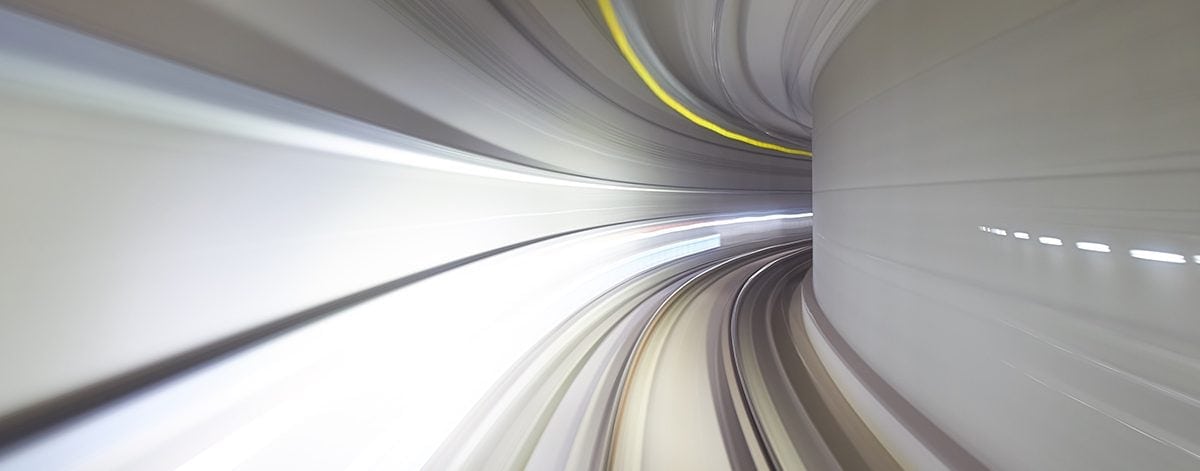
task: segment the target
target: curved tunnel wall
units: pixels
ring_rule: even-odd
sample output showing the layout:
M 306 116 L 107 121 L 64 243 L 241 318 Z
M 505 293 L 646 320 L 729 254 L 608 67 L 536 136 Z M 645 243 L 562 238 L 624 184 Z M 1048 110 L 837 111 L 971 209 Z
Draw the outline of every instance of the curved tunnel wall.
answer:
M 854 30 L 821 73 L 816 90 L 814 183 L 815 295 L 837 330 L 884 379 L 987 466 L 999 469 L 1194 469 L 1200 456 L 1200 289 L 1200 201 L 1194 195 L 1200 180 L 1200 48 L 1200 3 L 1189 1 L 1025 1 L 896 0 L 880 3 Z M 1149 250 L 1173 255 L 1137 254 L 1170 260 L 1135 259 L 1130 250 Z
M 0 416 L 157 360 L 406 275 L 514 243 L 593 226 L 668 216 L 808 209 L 810 197 L 797 176 L 781 178 L 766 169 L 792 168 L 799 162 L 779 159 L 723 180 L 716 172 L 661 165 L 643 148 L 606 135 L 603 147 L 639 164 L 618 166 L 574 145 L 569 133 L 555 135 L 525 120 L 502 118 L 514 110 L 488 109 L 454 122 L 472 133 L 445 126 L 435 133 L 405 103 L 405 98 L 432 92 L 401 87 L 404 96 L 367 103 L 356 98 L 353 81 L 338 82 L 313 69 L 289 69 L 289 55 L 260 54 L 259 62 L 222 63 L 213 58 L 242 57 L 228 49 L 195 49 L 161 26 L 180 13 L 178 6 L 146 13 L 158 21 L 122 16 L 130 22 L 97 27 L 113 36 L 142 38 L 141 47 L 166 49 L 223 74 L 210 74 L 11 12 L 0 11 L 0 130 L 7 148 L 0 180 L 0 216 L 8 225 L 0 237 L 0 357 L 25 360 L 3 362 L 0 374 L 9 380 L 0 401 Z M 400 49 L 414 63 L 424 54 L 442 58 L 422 63 L 446 81 L 475 82 L 474 91 L 499 88 L 420 41 Z M 498 132 L 524 146 L 521 136 L 560 143 L 507 151 L 545 157 L 539 162 L 503 162 L 503 147 L 476 148 L 471 133 L 487 136 Z M 309 82 L 319 93 L 295 100 L 223 78 L 265 71 L 283 89 L 299 94 Z M 92 11 L 77 2 L 56 15 L 86 23 L 121 9 Z M 193 15 L 191 21 L 210 25 L 195 42 L 210 44 L 227 31 L 215 20 Z M 340 9 L 387 15 L 371 1 Z M 462 111 L 447 100 L 439 118 L 448 120 Z M 712 149 L 716 144 L 677 136 L 688 146 Z M 666 142 L 665 129 L 632 128 Z M 264 44 L 248 40 L 238 45 L 250 56 Z M 447 96 L 458 89 L 433 88 Z M 293 21 L 307 11 L 291 10 Z M 719 181 L 741 190 L 723 190 Z M 364 113 L 379 120 L 358 120 Z

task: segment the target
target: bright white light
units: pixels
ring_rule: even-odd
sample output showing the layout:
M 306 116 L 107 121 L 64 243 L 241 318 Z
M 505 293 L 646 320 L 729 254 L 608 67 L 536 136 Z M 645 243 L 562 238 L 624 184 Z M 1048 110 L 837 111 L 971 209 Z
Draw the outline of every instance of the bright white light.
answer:
M 1196 263 L 1200 264 L 1200 255 L 1195 255 L 1193 258 L 1195 262 Z
M 1063 245 L 1062 239 L 1051 237 L 1047 237 L 1043 236 L 1038 238 L 1038 241 L 1043 244 L 1057 246 Z
M 642 252 L 621 260 L 619 263 L 637 267 L 638 271 L 707 250 L 721 246 L 720 234 L 713 234 L 703 237 L 676 242 Z
M 1001 236 L 1005 236 L 1007 235 L 1007 231 L 1003 229 L 993 228 L 989 231 L 993 234 Z
M 1146 260 L 1181 264 L 1186 262 L 1186 258 L 1182 255 L 1178 254 L 1146 250 L 1135 249 L 1130 251 L 1130 255 L 1136 258 Z
M 1028 233 L 1022 232 L 1014 232 L 1013 234 L 1015 238 L 1027 240 L 1030 239 L 1030 235 Z
M 634 240 L 652 237 L 656 237 L 662 235 L 710 227 L 715 227 L 738 224 L 776 220 L 781 220 L 803 218 L 811 218 L 814 213 L 808 212 L 806 213 L 782 214 L 776 214 L 761 216 L 752 216 L 713 220 L 697 223 L 670 227 L 649 232 L 638 234 L 632 237 Z
M 990 228 L 986 226 L 978 226 L 978 229 L 983 232 L 990 232 Z
M 1111 251 L 1109 246 L 1105 244 L 1090 242 L 1076 242 L 1076 247 L 1082 250 L 1089 251 L 1107 253 Z

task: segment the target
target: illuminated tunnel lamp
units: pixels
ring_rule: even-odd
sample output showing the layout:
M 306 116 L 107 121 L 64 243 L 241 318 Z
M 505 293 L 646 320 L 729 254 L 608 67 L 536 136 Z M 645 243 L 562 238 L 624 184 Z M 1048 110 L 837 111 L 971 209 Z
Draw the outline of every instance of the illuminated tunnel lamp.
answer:
M 1170 263 L 1181 264 L 1186 263 L 1186 258 L 1180 254 L 1138 249 L 1129 250 L 1130 255 L 1136 258 L 1144 260 L 1155 261 Z
M 1194 255 L 1193 258 L 1194 262 L 1200 264 L 1200 255 Z
M 996 228 L 992 228 L 989 232 L 996 235 L 1001 236 L 1007 236 L 1007 231 L 1003 229 Z
M 1043 244 L 1047 245 L 1058 246 L 1062 246 L 1063 244 L 1062 240 L 1058 238 L 1042 236 L 1043 237 L 1038 237 L 1038 241 Z
M 1030 235 L 1028 233 L 1024 232 L 1015 232 L 1014 231 L 1013 236 L 1018 239 L 1026 240 L 1030 239 Z
M 1094 252 L 1108 253 L 1112 251 L 1109 246 L 1105 244 L 1092 242 L 1078 242 L 1074 245 L 1078 248 L 1082 250 Z

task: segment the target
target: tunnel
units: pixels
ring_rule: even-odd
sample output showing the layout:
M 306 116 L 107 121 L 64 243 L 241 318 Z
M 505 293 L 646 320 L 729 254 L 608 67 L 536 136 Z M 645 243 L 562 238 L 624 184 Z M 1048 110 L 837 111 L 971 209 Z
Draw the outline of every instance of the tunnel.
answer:
M 1059 470 L 1200 470 L 1200 1 L 1186 0 L 0 0 L 0 470 Z

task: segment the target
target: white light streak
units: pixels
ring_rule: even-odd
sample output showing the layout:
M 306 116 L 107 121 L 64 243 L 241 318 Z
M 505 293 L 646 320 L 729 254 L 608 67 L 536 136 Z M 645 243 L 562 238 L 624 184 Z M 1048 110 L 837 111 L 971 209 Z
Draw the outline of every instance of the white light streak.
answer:
M 1064 245 L 1061 239 L 1053 237 L 1047 237 L 1043 236 L 1038 238 L 1039 242 L 1046 245 L 1059 246 Z
M 1030 235 L 1028 233 L 1024 232 L 1014 232 L 1013 234 L 1015 238 L 1020 239 L 1026 240 L 1030 239 Z
M 633 237 L 635 239 L 640 239 L 702 228 L 723 226 L 727 225 L 776 220 L 780 220 L 804 218 L 811 218 L 814 214 L 809 212 L 807 213 L 781 214 L 776 214 L 761 216 L 751 216 L 723 219 L 670 227 L 640 234 Z
M 1007 235 L 1007 231 L 1003 229 L 995 228 L 993 228 L 989 231 L 993 234 L 1000 236 L 1005 236 Z
M 359 129 L 386 135 L 382 140 L 327 130 L 267 111 L 231 108 L 210 97 L 192 97 L 148 87 L 144 84 L 92 74 L 0 51 L 0 78 L 6 87 L 14 83 L 34 86 L 63 98 L 100 107 L 110 112 L 243 138 L 334 155 L 382 162 L 440 172 L 525 183 L 588 189 L 661 193 L 723 193 L 719 190 L 677 188 L 606 181 L 523 168 L 394 132 L 384 131 L 364 123 L 358 123 Z M 330 114 L 295 103 L 287 103 L 286 107 L 297 114 L 331 121 Z M 222 83 L 225 93 L 249 93 L 230 83 Z M 279 108 L 286 106 L 276 97 L 263 97 L 263 101 L 270 100 Z
M 1088 242 L 1076 242 L 1076 247 L 1082 250 L 1096 252 L 1108 253 L 1111 251 L 1109 246 L 1105 244 L 1100 243 Z
M 1129 251 L 1131 256 L 1135 258 L 1146 260 L 1180 264 L 1186 263 L 1186 259 L 1183 255 L 1179 254 L 1155 251 L 1149 250 L 1135 249 Z

